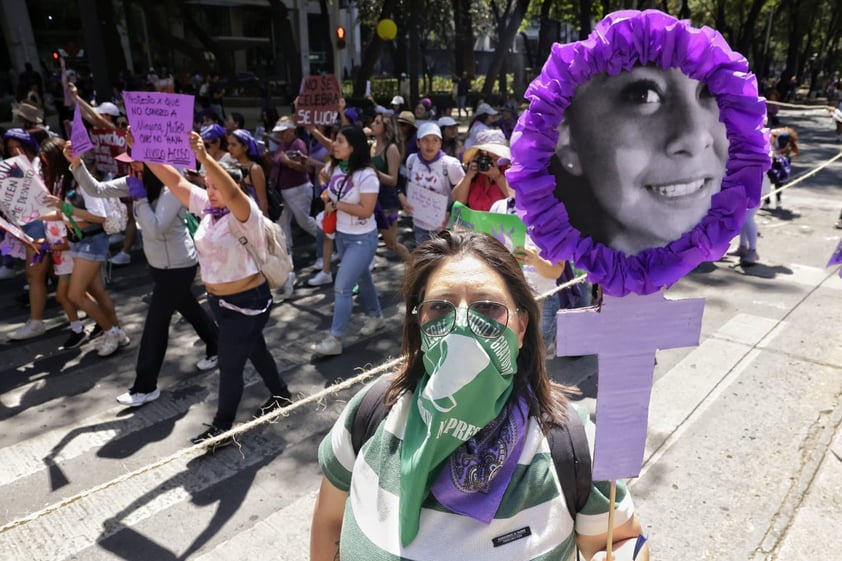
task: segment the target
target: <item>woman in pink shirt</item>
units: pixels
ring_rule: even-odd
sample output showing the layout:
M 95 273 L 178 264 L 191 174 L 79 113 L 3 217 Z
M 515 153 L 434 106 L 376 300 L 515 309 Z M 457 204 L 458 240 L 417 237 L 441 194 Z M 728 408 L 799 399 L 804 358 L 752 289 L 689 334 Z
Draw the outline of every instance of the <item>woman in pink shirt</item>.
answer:
M 218 409 L 211 425 L 204 431 L 190 439 L 195 444 L 218 435 L 232 427 L 243 391 L 243 371 L 246 360 L 250 360 L 272 394 L 256 413 L 261 415 L 289 403 L 291 393 L 278 371 L 275 359 L 267 348 L 263 333 L 273 302 L 268 283 L 247 249 L 231 231 L 231 222 L 236 220 L 251 245 L 259 251 L 265 248 L 262 214 L 256 202 L 241 189 L 242 175 L 238 169 L 225 167 L 208 155 L 200 135 L 193 131 L 189 144 L 206 172 L 207 191 L 190 183 L 174 167 L 147 162 L 147 166 L 191 212 L 202 218 L 194 239 L 209 304 L 219 327 L 218 361 L 220 374 Z M 230 438 L 216 444 L 214 448 L 227 445 L 234 441 Z

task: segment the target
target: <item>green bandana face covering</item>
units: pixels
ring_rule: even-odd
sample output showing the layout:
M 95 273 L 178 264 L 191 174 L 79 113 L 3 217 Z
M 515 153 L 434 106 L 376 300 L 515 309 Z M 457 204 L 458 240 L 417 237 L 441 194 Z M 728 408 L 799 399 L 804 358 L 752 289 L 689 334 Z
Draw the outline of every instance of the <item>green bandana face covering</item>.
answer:
M 456 318 L 454 330 L 444 337 L 432 337 L 422 332 L 422 349 L 426 374 L 420 381 L 413 395 L 414 402 L 408 415 L 401 455 L 401 469 L 399 511 L 399 522 L 401 542 L 404 547 L 413 541 L 419 529 L 421 507 L 430 492 L 430 487 L 447 458 L 461 445 L 499 415 L 510 396 L 513 386 L 513 375 L 517 370 L 518 342 L 516 334 L 508 326 L 502 335 L 493 340 L 476 336 L 468 326 L 468 320 L 488 321 L 472 310 L 462 307 L 455 310 Z
M 342 172 L 347 173 L 347 172 L 349 168 L 349 162 L 346 160 L 341 160 L 338 162 L 338 166 Z

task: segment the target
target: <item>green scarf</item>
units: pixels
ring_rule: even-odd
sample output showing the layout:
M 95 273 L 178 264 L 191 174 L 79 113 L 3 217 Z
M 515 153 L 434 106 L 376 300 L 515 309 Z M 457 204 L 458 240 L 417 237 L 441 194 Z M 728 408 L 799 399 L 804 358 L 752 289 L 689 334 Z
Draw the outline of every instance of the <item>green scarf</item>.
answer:
M 448 457 L 461 445 L 499 415 L 508 400 L 513 388 L 513 375 L 517 370 L 518 342 L 516 334 L 509 328 L 497 339 L 485 339 L 475 336 L 467 324 L 467 315 L 476 313 L 460 307 L 453 331 L 444 337 L 431 337 L 422 333 L 423 360 L 426 372 L 416 387 L 408 416 L 401 453 L 401 468 L 399 510 L 399 523 L 401 542 L 405 548 L 418 534 L 422 504 L 430 493 L 430 488 Z

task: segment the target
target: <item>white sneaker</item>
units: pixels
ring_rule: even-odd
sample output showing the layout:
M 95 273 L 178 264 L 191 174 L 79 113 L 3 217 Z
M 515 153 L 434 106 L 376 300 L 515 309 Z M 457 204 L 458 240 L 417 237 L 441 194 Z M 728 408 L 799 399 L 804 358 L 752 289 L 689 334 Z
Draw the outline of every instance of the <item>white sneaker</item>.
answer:
M 10 334 L 9 337 L 12 340 L 24 340 L 40 336 L 44 334 L 46 329 L 43 320 L 28 319 L 25 324 Z
M 115 333 L 108 330 L 103 336 L 101 342 L 97 348 L 97 354 L 102 357 L 109 356 L 118 350 L 120 338 L 119 333 Z
M 207 357 L 199 361 L 196 366 L 198 370 L 202 371 L 206 371 L 211 370 L 217 367 L 218 363 L 218 356 L 210 356 L 212 357 Z
M 124 330 L 122 328 L 118 328 L 117 330 L 118 342 L 118 346 L 122 348 L 130 344 L 131 340 Z
M 160 392 L 158 388 L 148 393 L 135 393 L 130 391 L 120 395 L 116 398 L 118 402 L 124 405 L 132 407 L 138 407 L 146 403 L 154 400 L 160 397 Z
M 329 335 L 317 343 L 311 345 L 310 350 L 317 355 L 338 355 L 342 353 L 342 344 L 336 337 Z
M 332 273 L 325 273 L 324 271 L 320 271 L 307 281 L 307 285 L 315 287 L 333 283 Z
M 368 336 L 373 334 L 380 329 L 385 325 L 385 319 L 381 316 L 367 316 L 362 327 L 361 327 L 359 331 L 360 335 L 364 336 Z
M 13 278 L 17 275 L 14 269 L 4 266 L 0 266 L 0 280 L 8 280 Z
M 131 260 L 131 256 L 127 253 L 121 250 L 121 251 L 112 257 L 108 261 L 113 265 L 126 265 L 130 264 Z
M 320 270 L 324 268 L 323 267 L 324 262 L 322 257 L 319 257 L 312 266 L 312 268 L 316 270 Z
M 294 291 L 294 283 L 296 279 L 296 275 L 294 272 L 290 272 L 286 281 L 283 287 L 283 291 L 279 297 L 280 301 L 286 300 L 292 296 Z

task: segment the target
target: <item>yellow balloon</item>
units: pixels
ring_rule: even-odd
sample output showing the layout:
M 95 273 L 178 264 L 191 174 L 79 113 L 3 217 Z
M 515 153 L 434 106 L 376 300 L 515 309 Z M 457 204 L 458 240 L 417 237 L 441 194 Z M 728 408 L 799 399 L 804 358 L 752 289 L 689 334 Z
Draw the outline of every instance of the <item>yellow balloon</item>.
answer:
M 377 35 L 384 41 L 391 41 L 396 37 L 397 33 L 397 25 L 393 20 L 389 19 L 380 20 L 376 28 Z

